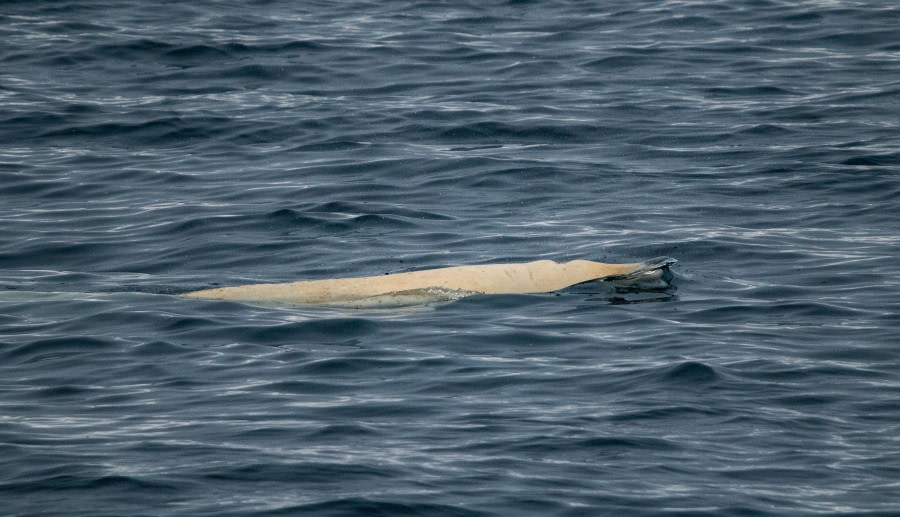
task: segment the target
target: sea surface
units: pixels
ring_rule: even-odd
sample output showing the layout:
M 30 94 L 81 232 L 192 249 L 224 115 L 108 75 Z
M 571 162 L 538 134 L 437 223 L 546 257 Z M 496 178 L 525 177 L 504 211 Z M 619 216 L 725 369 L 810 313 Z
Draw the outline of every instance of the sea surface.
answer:
M 341 515 L 499 516 L 900 514 L 900 3 L 884 1 L 336 1 L 161 2 L 50 1 L 0 2 L 0 515 Z M 581 259 L 633 263 L 659 256 L 678 258 L 671 287 L 646 289 L 594 283 L 546 294 L 483 296 L 379 310 L 186 299 L 177 294 L 217 286 L 380 274 L 462 264 Z

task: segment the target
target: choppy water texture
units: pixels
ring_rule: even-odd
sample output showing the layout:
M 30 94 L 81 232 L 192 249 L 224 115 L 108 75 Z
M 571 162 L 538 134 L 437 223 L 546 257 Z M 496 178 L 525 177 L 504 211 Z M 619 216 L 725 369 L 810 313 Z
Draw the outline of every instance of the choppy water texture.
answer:
M 891 2 L 763 2 L 268 2 L 198 3 L 4 2 L 0 4 L 0 496 L 4 514 L 224 515 L 286 513 L 309 515 L 508 515 L 889 513 L 900 508 L 900 236 L 900 10 Z M 585 258 L 610 262 L 646 260 L 656 255 L 678 258 L 674 285 L 661 291 L 586 285 L 553 294 L 468 297 L 452 303 L 384 311 L 259 305 L 183 299 L 172 294 L 219 285 L 373 274 L 468 263 Z

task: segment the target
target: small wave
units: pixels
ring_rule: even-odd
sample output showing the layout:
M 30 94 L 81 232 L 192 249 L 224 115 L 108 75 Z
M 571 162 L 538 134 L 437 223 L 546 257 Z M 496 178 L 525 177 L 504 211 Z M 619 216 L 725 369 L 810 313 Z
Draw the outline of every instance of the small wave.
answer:
M 683 383 L 693 385 L 702 385 L 709 384 L 719 379 L 719 376 L 715 369 L 705 363 L 693 361 L 687 361 L 670 368 L 669 370 L 665 372 L 664 379 L 668 382 Z
M 861 155 L 846 159 L 843 163 L 846 165 L 879 167 L 900 165 L 900 153 L 886 153 L 884 154 L 875 154 Z
M 446 141 L 466 141 L 473 140 L 481 142 L 505 141 L 546 142 L 569 142 L 580 141 L 596 131 L 596 126 L 558 125 L 524 125 L 520 127 L 510 124 L 491 122 L 476 122 L 447 129 L 443 129 L 434 137 Z
M 359 497 L 336 499 L 319 502 L 293 506 L 278 509 L 278 514 L 286 514 L 290 513 L 316 515 L 357 515 L 390 516 L 399 515 L 411 517 L 421 516 L 428 517 L 437 515 L 449 517 L 484 517 L 484 511 L 473 510 L 459 506 L 432 503 L 416 502 L 398 502 L 393 498 L 389 501 Z

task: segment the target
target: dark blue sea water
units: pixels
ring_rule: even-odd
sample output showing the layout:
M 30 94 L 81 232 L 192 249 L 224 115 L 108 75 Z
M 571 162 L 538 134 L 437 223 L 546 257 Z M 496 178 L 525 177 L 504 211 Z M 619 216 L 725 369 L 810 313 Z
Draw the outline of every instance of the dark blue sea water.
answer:
M 112 2 L 64 1 L 0 2 L 0 513 L 7 515 L 683 515 L 898 514 L 900 494 L 900 5 L 888 1 L 380 2 Z M 537 295 L 475 296 L 449 303 L 380 311 L 180 299 L 178 293 L 211 286 L 378 274 L 449 265 L 579 258 L 628 263 L 663 255 L 679 259 L 670 289 L 625 290 L 600 284 Z

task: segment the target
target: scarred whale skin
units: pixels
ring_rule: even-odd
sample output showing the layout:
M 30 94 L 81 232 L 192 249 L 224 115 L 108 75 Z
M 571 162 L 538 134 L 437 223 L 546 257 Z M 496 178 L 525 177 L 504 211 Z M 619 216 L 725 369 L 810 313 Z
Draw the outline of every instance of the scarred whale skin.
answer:
M 209 289 L 185 293 L 186 297 L 224 300 L 310 304 L 340 304 L 400 293 L 429 289 L 464 292 L 471 294 L 520 294 L 550 292 L 588 281 L 661 271 L 668 272 L 668 266 L 676 261 L 672 259 L 660 258 L 641 263 L 610 264 L 586 260 L 577 260 L 559 263 L 549 260 L 540 260 L 524 263 L 467 265 L 365 277 L 354 277 L 271 284 L 257 284 Z

